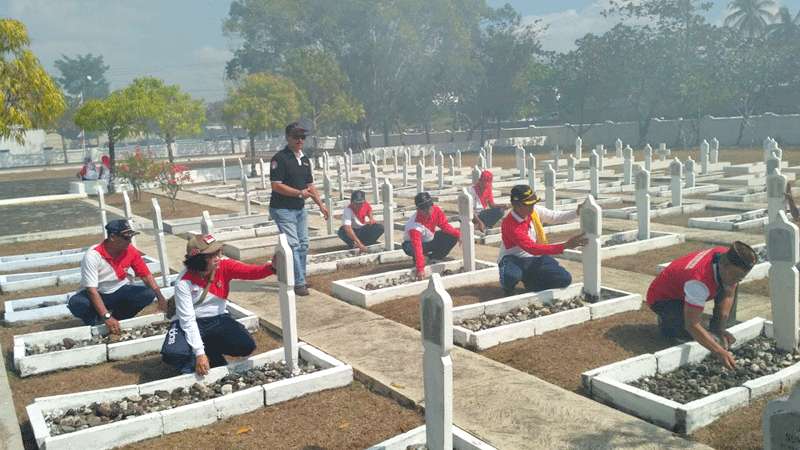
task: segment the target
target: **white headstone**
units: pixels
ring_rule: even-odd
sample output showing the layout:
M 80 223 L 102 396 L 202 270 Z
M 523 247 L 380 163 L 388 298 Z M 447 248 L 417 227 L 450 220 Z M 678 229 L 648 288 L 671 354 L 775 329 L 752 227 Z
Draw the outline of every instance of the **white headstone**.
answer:
M 766 160 L 766 174 L 767 176 L 775 174 L 780 173 L 780 166 L 781 160 L 773 155 Z
M 536 179 L 535 175 L 536 165 L 536 161 L 535 157 L 532 153 L 527 156 L 528 161 L 527 162 L 527 166 L 526 168 L 528 176 L 528 184 L 530 185 L 531 189 L 535 191 L 536 187 Z
M 763 450 L 786 450 L 797 449 L 800 444 L 800 384 L 796 384 L 793 388 L 790 396 L 776 399 L 768 402 L 763 412 L 762 420 Z
M 574 182 L 576 179 L 576 158 L 572 155 L 567 155 L 568 168 L 567 181 L 570 182 Z
M 660 158 L 661 161 L 666 161 L 666 157 L 670 156 L 670 150 L 666 148 L 666 143 L 660 143 L 658 148 L 657 153 Z
M 337 158 L 336 166 L 337 172 L 337 185 L 338 195 L 340 200 L 344 200 L 344 188 L 343 181 L 342 164 L 342 160 Z
M 131 228 L 135 231 L 138 227 L 134 220 L 134 215 L 132 210 L 131 205 L 130 199 L 127 191 L 122 191 L 124 210 L 125 218 L 128 222 Z M 132 245 L 136 246 L 136 239 L 134 236 L 131 240 Z
M 292 250 L 285 234 L 281 233 L 275 251 L 275 260 L 278 265 L 277 269 L 279 298 L 281 318 L 281 330 L 284 353 L 284 358 L 289 369 L 293 373 L 297 373 L 299 368 L 298 363 L 299 356 L 298 333 L 296 318 L 296 307 L 294 287 L 294 274 Z
M 330 235 L 334 233 L 333 214 L 332 209 L 333 205 L 331 180 L 327 173 L 323 173 L 323 183 L 324 197 L 325 206 L 329 213 L 326 222 L 327 234 Z M 376 191 L 378 189 L 375 187 Z
M 785 211 L 780 210 L 777 218 L 769 227 L 767 245 L 770 264 L 769 275 L 769 291 L 771 300 L 774 333 L 778 349 L 791 352 L 798 348 L 798 331 L 800 327 L 800 318 L 798 300 L 798 294 L 799 274 L 796 266 L 800 260 L 800 237 L 797 226 L 790 221 L 786 215 Z
M 462 188 L 458 196 L 458 203 L 460 222 L 460 228 L 464 269 L 466 271 L 475 271 L 475 259 L 474 226 L 472 219 L 474 212 L 474 208 L 473 199 L 466 188 Z
M 487 163 L 489 168 L 493 167 L 493 146 L 492 144 L 488 144 L 486 148 L 487 152 Z
M 378 188 L 378 176 L 377 167 L 374 162 L 370 162 L 369 168 L 370 172 L 370 180 L 372 189 L 373 199 L 373 203 L 377 205 L 380 201 L 380 198 Z
M 711 142 L 710 157 L 710 162 L 713 164 L 717 164 L 719 161 L 719 148 L 720 144 L 718 138 L 714 137 Z
M 459 169 L 462 168 L 462 157 L 461 152 L 462 151 L 458 150 L 456 152 L 456 162 Z
M 385 246 L 383 250 L 388 251 L 394 250 L 394 237 L 393 233 L 394 227 L 394 220 L 393 187 L 388 178 L 387 177 L 381 187 L 381 193 L 383 202 L 384 242 Z
M 623 161 L 623 185 L 630 185 L 632 182 L 632 173 L 633 155 L 633 151 L 630 146 L 626 146 L 622 151 Z
M 439 274 L 435 273 L 431 275 L 427 289 L 423 292 L 420 304 L 420 311 L 423 346 L 423 366 L 425 409 L 426 446 L 431 450 L 453 449 L 452 435 L 453 371 L 450 353 L 452 349 L 452 299 L 445 289 Z
M 476 166 L 474 166 L 471 175 L 472 185 L 477 184 L 481 174 L 481 170 Z
M 653 150 L 650 144 L 646 144 L 645 148 L 644 149 L 644 169 L 648 171 L 652 171 L 652 160 Z
M 438 152 L 437 163 L 437 177 L 438 185 L 439 189 L 444 189 L 445 185 L 444 170 L 444 157 L 442 152 Z
M 615 157 L 620 158 L 624 157 L 623 156 L 623 142 L 618 137 L 615 142 Z
M 102 185 L 98 184 L 95 187 L 98 198 L 99 208 L 100 212 L 101 224 L 103 231 L 104 237 L 107 238 L 108 236 L 107 230 L 105 228 L 108 222 L 107 220 L 106 203 L 105 205 L 104 190 Z
M 686 177 L 685 188 L 695 188 L 696 182 L 695 161 L 689 156 L 685 164 Z
M 398 174 L 399 174 L 398 153 L 398 149 L 395 147 L 393 150 L 393 159 L 392 157 L 393 163 L 393 173 Z
M 575 143 L 575 158 L 579 161 L 582 157 L 582 146 L 583 142 L 581 137 L 580 136 L 576 138 Z
M 169 271 L 169 261 L 167 257 L 167 249 L 163 227 L 163 223 L 160 206 L 157 199 L 155 197 L 151 198 L 153 212 L 153 217 L 154 237 L 159 259 L 162 281 L 162 287 L 168 286 Z
M 644 169 L 635 172 L 635 197 L 637 213 L 638 230 L 637 237 L 638 240 L 646 240 L 650 238 L 650 197 L 649 193 L 650 181 L 650 172 Z
M 782 158 L 782 149 L 778 147 L 772 150 L 772 155 L 779 160 L 783 159 Z
M 768 223 L 770 224 L 777 220 L 777 212 L 784 210 L 785 197 L 785 193 L 787 182 L 787 178 L 779 173 L 775 173 L 775 174 L 767 176 L 767 187 Z
M 520 146 L 515 147 L 516 164 L 517 172 L 518 170 L 519 179 L 524 180 L 525 178 L 525 150 Z
M 223 156 L 222 161 L 222 165 L 221 169 L 222 175 L 222 180 L 223 184 L 226 184 L 227 182 L 227 173 L 226 164 L 226 160 Z
M 762 145 L 763 151 L 763 160 L 766 161 L 771 155 L 772 143 L 771 139 L 768 135 L 764 140 Z
M 600 173 L 604 170 L 604 163 L 605 149 L 604 149 L 602 144 L 597 147 L 599 147 L 599 151 L 597 152 L 598 158 L 597 168 Z
M 556 192 L 555 186 L 556 178 L 556 173 L 552 166 L 548 163 L 544 171 L 544 180 L 546 192 L 545 193 L 545 203 L 547 208 L 551 210 L 555 210 Z
M 242 173 L 241 182 L 243 193 L 244 211 L 247 216 L 251 215 L 251 207 L 249 199 L 249 189 L 246 175 L 243 168 L 242 169 Z M 240 167 L 242 167 L 241 163 L 241 158 L 240 161 Z
M 451 178 L 456 176 L 455 167 L 455 162 L 454 158 L 452 154 L 450 154 L 449 157 L 449 175 Z
M 265 169 L 265 165 L 262 157 L 259 160 L 260 175 L 261 177 L 261 183 L 262 189 L 266 190 L 267 188 L 267 173 Z M 339 175 L 341 178 L 341 173 Z
M 408 184 L 408 170 L 409 166 L 407 165 L 403 165 L 403 186 L 407 186 Z
M 700 145 L 700 151 L 701 173 L 703 175 L 707 175 L 709 172 L 710 148 L 708 141 L 704 139 Z
M 423 179 L 424 167 L 421 160 L 417 162 L 416 175 L 416 187 L 417 193 L 424 192 L 424 184 Z
M 553 169 L 557 172 L 560 168 L 560 157 L 562 156 L 562 152 L 559 147 L 557 143 L 554 148 L 553 155 Z
M 599 296 L 601 292 L 601 254 L 602 248 L 600 238 L 602 234 L 602 209 L 597 203 L 592 195 L 588 195 L 581 208 L 580 215 L 580 221 L 581 229 L 587 239 L 587 243 L 582 250 L 582 260 L 584 280 L 584 292 L 593 296 Z
M 683 196 L 682 191 L 683 187 L 682 183 L 683 165 L 677 157 L 670 164 L 671 190 L 672 198 L 671 206 L 675 207 L 682 206 L 682 198 Z
M 480 154 L 478 160 L 478 166 L 483 170 L 485 170 L 487 167 L 487 163 L 484 155 Z
M 213 222 L 208 211 L 205 209 L 202 213 L 200 225 L 201 225 L 201 234 L 206 235 L 213 234 L 215 230 Z
M 594 198 L 598 197 L 599 191 L 599 169 L 598 171 L 599 158 L 596 151 L 594 149 L 590 155 L 589 159 L 590 175 L 590 193 Z

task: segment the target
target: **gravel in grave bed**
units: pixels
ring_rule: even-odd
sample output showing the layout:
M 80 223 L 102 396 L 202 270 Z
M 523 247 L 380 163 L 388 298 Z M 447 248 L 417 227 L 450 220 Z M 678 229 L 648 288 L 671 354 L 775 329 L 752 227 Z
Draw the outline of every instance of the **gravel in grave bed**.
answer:
M 61 342 L 46 344 L 26 344 L 26 355 L 34 355 L 83 347 L 101 344 L 109 344 L 127 341 L 165 334 L 169 328 L 171 322 L 167 321 L 160 321 L 144 326 L 126 330 L 122 330 L 120 335 L 93 336 L 91 339 L 79 340 L 68 338 L 64 338 Z
M 120 400 L 92 404 L 65 410 L 53 410 L 44 417 L 52 436 L 68 433 L 154 412 L 166 410 L 219 397 L 249 388 L 285 379 L 293 378 L 284 361 L 279 361 L 248 370 L 240 373 L 230 374 L 211 384 L 196 383 L 189 387 L 180 387 L 171 391 L 159 390 L 152 394 L 133 395 Z M 300 360 L 300 372 L 296 376 L 312 373 L 321 369 L 312 363 Z
M 605 241 L 601 246 L 603 248 L 619 245 L 627 243 L 634 242 L 638 240 L 635 235 L 631 237 L 621 236 L 616 236 Z
M 684 404 L 730 388 L 740 386 L 748 381 L 775 373 L 800 361 L 800 352 L 789 353 L 780 351 L 776 348 L 774 339 L 759 337 L 746 343 L 741 347 L 732 351 L 737 363 L 735 370 L 727 370 L 714 355 L 710 355 L 700 362 L 683 366 L 671 372 L 643 378 L 629 384 L 630 385 L 662 397 Z
M 14 310 L 16 312 L 31 310 L 47 307 L 55 306 L 64 304 L 63 302 L 55 301 L 46 301 L 35 305 L 19 307 L 15 307 Z
M 412 283 L 418 281 L 415 273 L 412 270 L 412 273 L 405 274 L 384 282 L 373 282 L 367 283 L 364 287 L 364 289 L 369 291 L 398 286 L 403 284 Z M 456 270 L 446 269 L 438 273 L 443 277 L 451 275 L 459 274 L 464 272 L 463 268 L 455 269 Z
M 767 252 L 767 246 L 763 246 L 758 248 L 754 249 L 757 256 L 757 263 L 761 263 L 766 262 L 768 261 Z
M 578 308 L 601 300 L 608 300 L 623 295 L 616 292 L 603 289 L 602 288 L 600 298 L 583 293 L 578 296 L 567 299 L 562 299 L 556 300 L 551 304 L 545 304 L 533 303 L 529 305 L 515 308 L 504 314 L 497 315 L 493 314 L 482 314 L 476 318 L 466 319 L 455 324 L 475 332 L 496 327 L 524 321 L 557 313 Z
M 743 214 L 731 220 L 726 221 L 728 222 L 733 223 L 740 223 L 753 220 L 765 218 L 767 215 L 767 211 L 759 211 L 761 212 Z
M 354 249 L 346 251 L 341 252 L 336 255 L 309 255 L 310 263 L 322 263 L 336 261 L 341 259 L 365 255 L 382 252 L 384 250 L 381 248 L 373 248 L 375 249 L 370 249 L 366 252 L 362 252 L 358 249 Z

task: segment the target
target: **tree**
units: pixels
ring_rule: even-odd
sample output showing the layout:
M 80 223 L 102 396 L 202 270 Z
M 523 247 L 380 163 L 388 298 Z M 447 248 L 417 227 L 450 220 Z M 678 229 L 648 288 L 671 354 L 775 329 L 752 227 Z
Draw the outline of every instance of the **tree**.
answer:
M 730 13 L 724 20 L 723 24 L 727 27 L 732 27 L 740 32 L 745 36 L 750 38 L 763 36 L 766 33 L 769 23 L 773 20 L 774 16 L 770 9 L 776 6 L 775 0 L 734 0 L 729 3 Z
M 303 98 L 304 109 L 308 110 L 315 131 L 321 128 L 327 131 L 333 131 L 337 125 L 357 123 L 364 115 L 363 105 L 347 92 L 348 82 L 347 78 L 332 55 L 318 49 L 300 48 L 288 51 L 284 71 L 285 75 L 295 83 L 300 90 Z
M 61 74 L 56 80 L 68 95 L 86 100 L 94 98 L 105 98 L 109 92 L 109 84 L 104 75 L 110 67 L 104 64 L 102 55 L 95 56 L 89 53 L 84 55 L 77 55 L 73 58 L 63 55 L 53 63 Z
M 11 138 L 23 144 L 26 130 L 38 128 L 46 128 L 54 124 L 65 108 L 65 101 L 59 89 L 42 67 L 38 60 L 28 48 L 30 43 L 25 27 L 21 22 L 11 19 L 0 19 L 0 106 L 0 138 Z
M 150 153 L 144 154 L 138 146 L 134 153 L 120 162 L 118 169 L 118 173 L 119 177 L 127 180 L 133 189 L 134 195 L 134 201 L 141 201 L 141 196 L 142 186 L 146 183 L 150 183 L 158 181 L 164 190 L 166 187 L 161 184 L 160 177 L 167 167 L 171 167 L 171 163 L 160 164 L 156 162 L 154 156 Z M 172 205 L 174 211 L 174 198 L 171 197 Z M 177 190 L 173 193 L 177 197 Z
M 93 99 L 86 102 L 78 110 L 75 115 L 75 123 L 85 130 L 103 133 L 107 134 L 111 169 L 111 175 L 113 180 L 116 167 L 115 146 L 116 142 L 129 136 L 134 129 L 137 121 L 136 111 L 141 109 L 136 105 L 128 90 L 116 90 L 104 99 Z
M 800 12 L 793 17 L 787 7 L 780 7 L 774 23 L 767 26 L 767 37 L 774 42 L 785 43 L 800 38 Z
M 280 129 L 297 118 L 300 112 L 300 94 L 296 86 L 291 80 L 278 75 L 267 73 L 259 73 L 246 76 L 239 86 L 230 90 L 225 104 L 224 111 L 234 122 L 247 130 L 250 142 L 251 158 L 251 176 L 257 176 L 255 165 L 256 154 L 255 149 L 255 137 L 259 134 Z
M 151 131 L 158 135 L 166 142 L 169 162 L 174 162 L 173 144 L 178 137 L 196 136 L 202 133 L 202 126 L 205 121 L 205 109 L 202 101 L 192 99 L 190 95 L 181 91 L 179 85 L 165 85 L 163 81 L 152 77 L 143 77 L 135 80 L 127 89 L 138 104 L 145 107 L 139 111 L 140 131 L 146 132 Z

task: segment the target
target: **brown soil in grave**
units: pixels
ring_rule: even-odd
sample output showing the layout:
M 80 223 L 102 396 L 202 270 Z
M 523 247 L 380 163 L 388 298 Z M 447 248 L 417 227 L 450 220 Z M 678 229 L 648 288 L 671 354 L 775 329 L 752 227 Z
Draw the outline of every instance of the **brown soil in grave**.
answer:
M 101 242 L 103 239 L 103 234 L 93 234 L 91 235 L 85 235 L 56 239 L 34 241 L 13 243 L 0 245 L 0 255 L 4 256 L 43 252 L 56 251 L 65 249 L 84 248 Z
M 661 350 L 675 344 L 661 336 L 658 330 L 655 314 L 644 305 L 642 310 L 623 313 L 550 332 L 543 335 L 502 344 L 480 353 L 484 356 L 538 377 L 573 392 L 582 393 L 580 374 L 585 371 L 642 354 Z
M 0 172 L 0 182 L 13 181 L 26 181 L 43 179 L 62 178 L 71 178 L 71 181 L 78 181 L 77 175 L 79 168 L 71 169 L 55 169 L 43 167 L 41 170 L 35 170 L 19 172 L 10 172 L 4 171 Z M 67 187 L 65 184 L 65 192 Z
M 221 209 L 206 205 L 176 199 L 174 211 L 168 197 L 156 195 L 146 192 L 141 192 L 141 199 L 138 201 L 134 201 L 132 192 L 129 192 L 131 202 L 131 206 L 134 214 L 142 217 L 149 218 L 153 217 L 151 198 L 156 198 L 161 206 L 162 218 L 166 220 L 171 219 L 175 219 L 197 217 L 201 216 L 203 211 L 206 210 L 212 215 L 221 214 L 230 214 L 231 211 Z M 109 195 L 105 198 L 107 204 L 115 207 L 124 210 L 124 201 L 121 193 Z
M 623 270 L 657 276 L 657 266 L 662 263 L 668 262 L 692 252 L 713 247 L 713 245 L 696 241 L 687 241 L 687 242 L 663 248 L 640 252 L 634 255 L 622 256 L 604 260 L 602 262 L 602 267 L 608 267 Z
M 420 304 L 420 295 L 415 295 L 381 303 L 370 308 L 369 310 L 389 319 L 419 330 L 420 328 L 420 318 L 419 314 Z M 452 298 L 454 307 L 482 302 L 500 298 L 505 296 L 502 289 L 498 283 L 492 283 L 476 286 L 469 286 L 450 289 L 448 291 Z
M 52 295 L 60 294 L 64 294 L 75 291 L 79 288 L 79 284 L 71 284 L 56 286 L 45 287 L 36 289 L 12 292 L 8 293 L 0 292 L 0 309 L 5 309 L 2 305 L 5 301 L 28 298 Z
M 324 274 L 311 275 L 306 278 L 311 288 L 332 296 L 332 282 L 334 281 L 362 276 L 399 270 L 413 268 L 415 264 L 410 260 L 386 264 L 373 264 L 351 267 Z
M 125 449 L 184 449 L 193 450 L 197 448 L 212 449 L 346 449 L 366 448 L 417 427 L 425 421 L 421 413 L 404 407 L 390 399 L 372 392 L 360 382 L 354 382 L 350 386 L 316 393 L 241 415 L 204 427 L 171 434 L 123 447 Z
M 118 361 L 21 378 L 13 370 L 13 336 L 28 333 L 83 325 L 81 321 L 74 319 L 62 319 L 24 326 L 0 327 L 0 340 L 7 373 L 14 401 L 14 406 L 20 425 L 26 449 L 36 449 L 36 445 L 25 409 L 35 398 L 133 384 L 139 384 L 174 376 L 180 374 L 172 367 L 162 362 L 159 354 L 144 355 L 124 361 Z M 261 353 L 280 347 L 281 341 L 264 329 L 252 335 L 257 345 L 255 353 Z M 139 315 L 156 313 L 156 306 L 152 305 L 144 309 Z
M 0 270 L 0 274 L 5 275 L 25 273 L 38 272 L 47 272 L 67 269 L 78 268 L 80 267 L 80 262 L 76 262 L 72 263 L 67 263 L 56 265 L 35 267 L 23 269 L 19 269 L 11 271 L 6 271 Z
M 689 218 L 697 218 L 714 217 L 726 215 L 736 214 L 738 211 L 725 209 L 708 208 L 701 211 L 693 212 L 689 214 L 671 215 L 656 217 L 651 217 L 651 222 L 662 224 L 678 226 L 684 227 L 688 227 Z M 713 234 L 714 230 L 709 230 L 709 234 Z

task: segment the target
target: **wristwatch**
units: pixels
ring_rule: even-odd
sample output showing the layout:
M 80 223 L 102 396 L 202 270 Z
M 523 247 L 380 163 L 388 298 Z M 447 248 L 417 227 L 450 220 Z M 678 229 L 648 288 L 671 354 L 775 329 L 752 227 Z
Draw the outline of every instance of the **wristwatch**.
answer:
M 103 319 L 106 320 L 110 319 L 112 316 L 112 314 L 111 313 L 107 311 L 103 316 Z
M 298 198 L 303 198 L 303 194 L 302 191 L 298 191 Z

